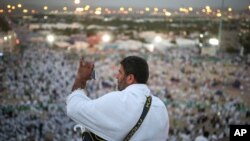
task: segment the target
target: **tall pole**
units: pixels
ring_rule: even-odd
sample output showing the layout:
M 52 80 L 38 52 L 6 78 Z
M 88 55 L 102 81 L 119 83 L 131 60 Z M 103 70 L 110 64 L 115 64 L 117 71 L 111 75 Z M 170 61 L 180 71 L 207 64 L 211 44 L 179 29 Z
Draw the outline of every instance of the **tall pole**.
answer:
M 218 32 L 219 36 L 218 34 L 219 42 L 219 48 L 221 48 L 221 39 L 222 29 L 223 23 L 224 9 L 224 0 L 222 0 L 221 7 L 221 15 L 219 27 L 219 34 Z

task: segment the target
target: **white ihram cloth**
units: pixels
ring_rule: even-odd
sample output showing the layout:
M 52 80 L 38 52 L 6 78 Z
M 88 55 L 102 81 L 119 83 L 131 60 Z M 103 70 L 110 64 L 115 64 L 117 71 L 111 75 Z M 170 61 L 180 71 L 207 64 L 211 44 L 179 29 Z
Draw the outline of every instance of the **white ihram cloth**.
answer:
M 142 124 L 134 135 L 132 136 L 131 141 L 165 141 L 168 135 L 169 125 L 169 119 L 167 110 L 163 102 L 158 98 L 152 95 L 151 94 L 149 89 L 146 85 L 142 84 L 132 84 L 122 91 L 111 92 L 97 99 L 92 100 L 86 96 L 86 92 L 80 89 L 73 91 L 67 98 L 66 105 L 67 103 L 67 115 L 76 122 L 83 125 L 86 128 L 92 132 L 105 139 L 111 141 L 119 141 L 123 140 L 128 133 L 133 127 L 136 123 L 140 117 L 145 103 L 146 101 L 146 97 L 150 95 L 152 96 L 152 103 L 150 109 L 145 118 Z

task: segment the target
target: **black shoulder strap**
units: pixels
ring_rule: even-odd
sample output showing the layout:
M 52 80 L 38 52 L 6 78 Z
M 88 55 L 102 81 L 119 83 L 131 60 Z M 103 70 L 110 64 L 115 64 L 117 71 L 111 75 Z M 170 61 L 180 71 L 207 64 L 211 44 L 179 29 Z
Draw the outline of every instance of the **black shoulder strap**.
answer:
M 82 135 L 82 141 L 107 141 L 102 138 L 91 132 L 84 132 Z
M 130 131 L 125 138 L 124 141 L 129 141 L 129 140 L 139 128 L 141 125 L 149 110 L 151 105 L 152 99 L 152 97 L 150 96 L 148 96 L 145 104 L 144 107 L 143 111 L 139 119 L 136 124 Z

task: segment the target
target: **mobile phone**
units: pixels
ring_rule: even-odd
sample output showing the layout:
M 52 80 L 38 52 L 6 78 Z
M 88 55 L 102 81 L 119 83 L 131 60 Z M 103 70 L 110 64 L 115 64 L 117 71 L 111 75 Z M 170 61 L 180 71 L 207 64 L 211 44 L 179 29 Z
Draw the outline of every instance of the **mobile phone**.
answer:
M 96 79 L 95 71 L 94 68 L 91 74 L 91 79 L 95 79 L 94 80 Z

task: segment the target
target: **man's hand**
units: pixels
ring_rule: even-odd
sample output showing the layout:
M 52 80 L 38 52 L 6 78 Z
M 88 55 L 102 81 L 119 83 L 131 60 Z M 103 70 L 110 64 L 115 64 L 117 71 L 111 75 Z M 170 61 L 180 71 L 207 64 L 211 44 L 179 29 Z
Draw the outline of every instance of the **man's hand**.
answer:
M 80 61 L 78 70 L 77 75 L 75 79 L 75 80 L 72 90 L 73 92 L 76 89 L 80 88 L 84 89 L 86 85 L 87 80 L 91 80 L 91 74 L 94 68 L 94 63 L 87 61 L 83 60 L 85 59 L 83 57 Z

